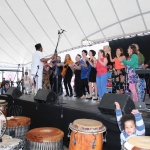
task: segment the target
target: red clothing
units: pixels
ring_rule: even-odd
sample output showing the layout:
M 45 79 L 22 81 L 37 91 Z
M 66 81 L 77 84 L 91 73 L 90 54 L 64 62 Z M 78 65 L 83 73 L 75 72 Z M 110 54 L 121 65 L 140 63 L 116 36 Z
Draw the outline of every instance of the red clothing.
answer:
M 116 56 L 114 60 L 115 62 L 115 69 L 121 69 L 125 68 L 124 64 L 121 62 L 119 60 Z
M 96 66 L 97 74 L 97 76 L 100 76 L 106 73 L 107 73 L 107 67 L 102 65 L 99 61 L 98 59 Z M 99 59 L 103 62 L 104 62 L 104 58 Z

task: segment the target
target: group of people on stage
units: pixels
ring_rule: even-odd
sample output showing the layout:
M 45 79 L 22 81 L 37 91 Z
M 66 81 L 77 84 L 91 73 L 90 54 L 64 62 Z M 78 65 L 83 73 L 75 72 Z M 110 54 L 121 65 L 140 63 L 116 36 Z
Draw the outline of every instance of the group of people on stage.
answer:
M 66 92 L 65 96 L 73 97 L 73 89 L 71 85 L 71 81 L 73 74 L 75 75 L 74 86 L 74 90 L 76 94 L 74 97 L 80 97 L 83 99 L 91 99 L 95 100 L 100 101 L 106 91 L 108 78 L 108 73 L 111 69 L 112 73 L 112 78 L 108 79 L 112 82 L 113 88 L 113 92 L 120 94 L 125 93 L 126 88 L 128 87 L 132 94 L 134 101 L 143 101 L 144 97 L 145 90 L 145 82 L 144 78 L 140 78 L 136 73 L 136 68 L 143 67 L 148 67 L 145 65 L 143 65 L 145 60 L 143 54 L 140 53 L 138 45 L 136 44 L 129 45 L 127 52 L 129 56 L 126 58 L 123 52 L 123 48 L 117 48 L 116 52 L 116 56 L 112 59 L 111 49 L 109 46 L 105 46 L 98 51 L 98 58 L 96 58 L 96 51 L 92 50 L 88 52 L 86 50 L 82 50 L 82 55 L 78 54 L 75 58 L 76 62 L 73 62 L 70 55 L 66 53 L 65 59 L 63 63 L 61 61 L 61 57 L 55 54 L 49 58 L 43 58 L 43 52 L 42 54 L 43 49 L 41 44 L 35 45 L 36 51 L 33 55 L 32 60 L 31 74 L 32 74 L 35 80 L 36 84 L 36 89 L 43 88 L 47 89 L 51 88 L 55 92 L 61 95 L 62 91 L 62 79 L 63 81 Z M 95 99 L 92 98 L 93 88 L 95 93 Z M 58 77 L 58 87 L 57 89 L 56 80 L 57 75 Z M 85 95 L 87 91 L 88 95 Z

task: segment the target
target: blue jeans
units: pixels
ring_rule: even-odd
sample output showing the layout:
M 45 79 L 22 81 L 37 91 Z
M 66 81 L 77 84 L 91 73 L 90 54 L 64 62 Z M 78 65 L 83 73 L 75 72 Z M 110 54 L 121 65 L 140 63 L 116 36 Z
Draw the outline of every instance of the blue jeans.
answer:
M 106 89 L 108 74 L 106 73 L 100 76 L 96 76 L 96 81 L 98 92 L 99 98 L 102 98 L 104 94 L 105 92 L 106 94 Z

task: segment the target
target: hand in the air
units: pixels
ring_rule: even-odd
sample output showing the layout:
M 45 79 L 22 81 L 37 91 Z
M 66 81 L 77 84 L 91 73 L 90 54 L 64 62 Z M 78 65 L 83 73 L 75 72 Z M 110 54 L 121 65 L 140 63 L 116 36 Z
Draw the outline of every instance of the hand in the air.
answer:
M 139 112 L 137 109 L 133 109 L 131 113 L 134 114 L 140 113 Z
M 116 109 L 120 109 L 120 104 L 117 102 L 114 103 L 116 107 Z

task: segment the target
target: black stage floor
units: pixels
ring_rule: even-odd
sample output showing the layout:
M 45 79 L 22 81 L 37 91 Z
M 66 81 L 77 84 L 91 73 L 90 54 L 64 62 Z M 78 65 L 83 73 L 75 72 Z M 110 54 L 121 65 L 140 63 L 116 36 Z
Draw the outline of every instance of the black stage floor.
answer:
M 118 128 L 115 116 L 111 115 L 102 114 L 99 110 L 98 107 L 99 103 L 95 101 L 91 100 L 79 99 L 79 98 L 59 96 L 59 103 L 65 103 L 61 105 L 45 104 L 39 104 L 37 110 L 36 107 L 37 105 L 34 100 L 34 95 L 22 95 L 19 99 L 15 99 L 14 102 L 15 105 L 21 105 L 23 109 L 22 116 L 26 116 L 31 118 L 31 129 L 38 127 L 45 127 L 47 126 L 56 127 L 60 129 L 65 132 L 64 140 L 64 144 L 68 147 L 69 142 L 68 133 L 68 128 L 69 124 L 73 122 L 76 119 L 85 118 L 89 119 L 93 119 L 101 121 L 107 129 L 107 140 L 105 144 L 104 142 L 104 146 L 103 150 L 120 150 L 120 132 Z M 150 135 L 150 113 L 144 112 L 142 114 L 146 128 L 146 135 Z M 0 99 L 6 99 L 9 104 L 9 108 L 12 104 L 12 99 L 9 97 L 0 95 Z M 146 104 L 150 104 L 150 99 L 148 96 L 146 99 Z M 150 105 L 146 105 L 148 106 L 146 107 L 150 107 Z

